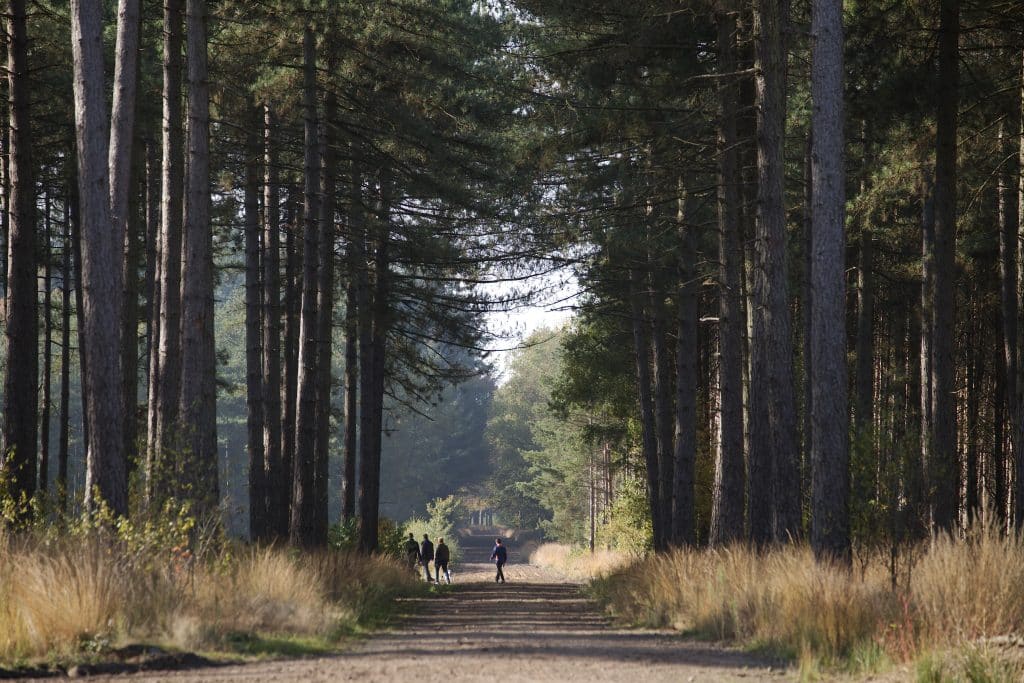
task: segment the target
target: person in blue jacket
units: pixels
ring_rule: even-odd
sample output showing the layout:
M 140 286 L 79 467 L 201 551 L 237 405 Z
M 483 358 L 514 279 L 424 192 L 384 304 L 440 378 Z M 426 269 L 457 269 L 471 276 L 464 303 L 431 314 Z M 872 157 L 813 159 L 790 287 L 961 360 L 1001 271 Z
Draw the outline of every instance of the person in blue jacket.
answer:
M 500 538 L 496 538 L 494 547 L 492 551 L 491 560 L 495 562 L 497 570 L 496 577 L 496 582 L 505 583 L 505 578 L 503 574 L 503 567 L 507 561 L 507 550 Z

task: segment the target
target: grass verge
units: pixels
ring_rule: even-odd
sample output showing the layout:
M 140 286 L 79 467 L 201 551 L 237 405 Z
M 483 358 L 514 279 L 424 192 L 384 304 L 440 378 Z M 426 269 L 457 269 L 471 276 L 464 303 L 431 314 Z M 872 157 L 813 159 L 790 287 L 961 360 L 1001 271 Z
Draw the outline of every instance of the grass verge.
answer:
M 196 651 L 253 656 L 293 656 L 322 654 L 336 648 L 341 639 L 384 625 L 391 616 L 395 597 L 423 592 L 426 587 L 394 559 L 337 551 L 301 552 L 279 548 L 257 548 L 227 545 L 199 560 L 176 548 L 170 551 L 128 552 L 122 543 L 99 536 L 62 541 L 7 538 L 0 541 L 0 668 L 46 665 L 65 668 L 69 663 L 92 662 L 133 643 L 147 643 L 162 651 Z
M 699 550 L 678 550 L 647 558 L 592 581 L 591 592 L 615 617 L 630 624 L 671 628 L 699 637 L 760 649 L 798 661 L 805 678 L 816 678 L 823 672 L 843 672 L 856 675 L 885 669 L 894 664 L 916 666 L 919 680 L 934 681 L 957 680 L 995 681 L 1024 679 L 1017 648 L 990 646 L 1018 636 L 1024 627 L 1024 539 L 979 526 L 961 538 L 939 537 L 918 552 L 919 560 L 895 588 L 883 560 L 860 563 L 856 571 L 816 561 L 806 546 L 787 546 L 760 553 L 744 546 Z

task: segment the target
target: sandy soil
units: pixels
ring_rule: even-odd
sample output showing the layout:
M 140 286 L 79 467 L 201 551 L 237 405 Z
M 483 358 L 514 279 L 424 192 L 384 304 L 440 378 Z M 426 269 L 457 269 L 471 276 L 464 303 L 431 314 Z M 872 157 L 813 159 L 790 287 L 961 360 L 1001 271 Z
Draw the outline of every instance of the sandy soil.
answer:
M 614 681 L 618 683 L 708 681 L 790 680 L 795 676 L 751 655 L 715 645 L 687 640 L 667 631 L 615 629 L 597 607 L 580 594 L 579 587 L 546 570 L 521 563 L 513 549 L 506 571 L 507 584 L 495 585 L 493 567 L 486 562 L 491 540 L 470 538 L 461 542 L 465 558 L 453 574 L 455 584 L 450 592 L 426 598 L 402 601 L 395 629 L 354 645 L 352 650 L 329 657 L 266 662 L 201 670 L 141 674 L 106 680 L 183 681 L 350 681 L 373 682 L 417 680 L 446 683 L 450 681 L 517 682 Z

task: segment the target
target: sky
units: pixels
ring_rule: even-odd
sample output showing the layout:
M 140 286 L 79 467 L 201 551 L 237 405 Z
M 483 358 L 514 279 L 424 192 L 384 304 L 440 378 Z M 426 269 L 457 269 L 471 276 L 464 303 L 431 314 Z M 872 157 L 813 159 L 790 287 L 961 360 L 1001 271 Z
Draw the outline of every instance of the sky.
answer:
M 489 357 L 495 366 L 499 383 L 506 379 L 505 374 L 515 349 L 523 340 L 536 330 L 544 328 L 557 328 L 572 318 L 580 294 L 578 282 L 570 275 L 563 272 L 531 278 L 529 282 L 530 288 L 536 293 L 532 304 L 520 306 L 509 312 L 494 312 L 487 315 L 487 324 L 494 339 L 488 348 L 495 349 Z M 502 291 L 505 286 L 496 286 L 496 291 Z

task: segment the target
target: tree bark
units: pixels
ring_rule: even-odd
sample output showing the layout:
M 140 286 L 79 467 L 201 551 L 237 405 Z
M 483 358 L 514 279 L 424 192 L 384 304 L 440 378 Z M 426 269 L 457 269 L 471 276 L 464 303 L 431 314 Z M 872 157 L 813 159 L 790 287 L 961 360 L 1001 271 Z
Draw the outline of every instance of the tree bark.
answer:
M 651 350 L 643 292 L 645 279 L 639 267 L 634 266 L 630 270 L 630 287 L 631 319 L 634 347 L 634 354 L 638 396 L 641 416 L 642 440 L 642 449 L 646 466 L 646 478 L 652 522 L 655 550 L 660 552 L 667 549 L 662 510 L 657 441 L 654 416 L 654 403 L 652 393 L 651 366 Z
M 377 216 L 375 247 L 375 280 L 370 291 L 368 279 L 359 299 L 360 323 L 361 426 L 360 435 L 361 474 L 359 496 L 360 524 L 360 551 L 367 553 L 377 550 L 378 544 L 380 475 L 385 379 L 386 342 L 390 311 L 390 208 L 388 199 L 382 196 L 381 208 Z M 381 193 L 386 196 L 388 180 L 381 178 Z
M 293 453 L 293 485 L 289 534 L 292 545 L 308 547 L 318 545 L 314 533 L 315 499 L 314 487 L 316 434 L 316 419 L 318 291 L 319 251 L 319 213 L 318 200 L 320 171 L 318 153 L 318 120 L 316 94 L 316 41 L 312 26 L 307 22 L 303 39 L 304 70 L 303 109 L 305 133 L 303 263 L 303 280 L 299 344 L 295 432 L 295 449 Z
M 673 542 L 678 545 L 692 545 L 696 542 L 695 495 L 695 467 L 697 451 L 697 393 L 700 369 L 696 350 L 700 348 L 698 331 L 700 282 L 697 272 L 697 229 L 693 218 L 692 189 L 685 186 L 680 177 L 677 218 L 679 243 L 677 306 L 676 371 L 675 428 L 672 530 Z
M 158 361 L 151 387 L 151 399 L 156 405 L 156 430 L 149 435 L 147 486 L 147 501 L 157 502 L 172 493 L 174 459 L 181 444 L 177 434 L 182 362 L 181 353 L 181 280 L 184 154 L 181 97 L 182 73 L 182 0 L 165 0 L 164 6 L 161 199 L 159 336 Z
M 0 454 L 0 472 L 9 477 L 8 492 L 15 500 L 32 498 L 37 488 L 36 470 L 38 423 L 38 353 L 37 266 L 31 118 L 31 80 L 28 59 L 28 38 L 25 0 L 10 0 L 7 6 L 8 61 L 7 67 L 10 140 L 8 150 L 9 188 L 7 212 L 9 216 L 8 249 L 7 309 L 4 329 L 7 345 L 7 369 L 4 382 L 3 431 L 3 450 Z
M 1017 289 L 1015 293 L 1017 308 L 1016 330 L 1017 346 L 1016 378 L 1009 388 L 1015 393 L 1014 402 L 1016 411 L 1013 415 L 1013 425 L 1011 439 L 1014 445 L 1013 458 L 1015 474 L 1012 493 L 1013 505 L 1012 521 L 1015 528 L 1020 529 L 1024 528 L 1024 471 L 1024 354 L 1021 349 L 1024 345 L 1024 68 L 1022 68 L 1020 82 L 1021 113 L 1019 124 L 1019 152 L 1018 217 L 1016 254 L 1017 252 Z
M 364 553 L 374 552 L 378 544 L 379 465 L 374 456 L 374 417 L 373 412 L 375 388 L 372 375 L 374 364 L 373 357 L 377 351 L 374 346 L 372 297 L 369 265 L 368 230 L 360 224 L 353 224 L 351 246 L 354 250 L 354 257 L 349 261 L 356 263 L 356 269 L 351 276 L 355 278 L 355 294 L 358 317 L 359 394 L 360 404 L 358 412 L 360 437 L 359 448 L 360 470 L 358 509 L 359 513 L 359 548 Z
M 245 179 L 244 200 L 245 285 L 246 388 L 248 477 L 249 491 L 249 538 L 258 541 L 266 538 L 267 502 L 267 477 L 264 444 L 265 412 L 264 407 L 262 329 L 261 316 L 263 299 L 260 278 L 259 160 L 260 153 L 259 137 L 261 109 L 253 109 L 254 116 L 246 135 Z
M 813 236 L 811 324 L 812 438 L 812 515 L 811 544 L 817 557 L 833 559 L 846 564 L 851 562 L 848 501 L 849 489 L 847 385 L 845 318 L 845 202 L 843 81 L 843 33 L 841 0 L 814 0 L 812 7 L 812 232 Z
M 355 518 L 357 483 L 356 479 L 357 447 L 357 436 L 359 417 L 359 310 L 358 306 L 360 267 L 365 268 L 365 257 L 358 243 L 365 239 L 365 230 L 362 191 L 362 173 L 353 162 L 350 184 L 349 236 L 346 247 L 347 280 L 346 287 L 345 352 L 345 410 L 344 467 L 342 497 L 342 518 L 346 523 Z
M 52 349 L 52 206 L 50 196 L 44 196 L 44 241 L 43 264 L 44 268 L 43 283 L 43 323 L 44 327 L 43 342 L 42 397 L 40 423 L 39 448 L 38 489 L 43 492 L 48 491 L 50 451 Z
M 191 489 L 186 495 L 196 502 L 195 511 L 201 516 L 214 513 L 219 502 L 217 433 L 216 428 L 216 355 L 214 343 L 214 328 L 212 229 L 210 221 L 209 96 L 206 35 L 207 9 L 206 0 L 186 0 L 188 106 L 187 148 L 188 152 L 182 255 L 181 390 L 179 413 L 186 440 L 184 467 L 181 478 Z
M 143 458 L 143 504 L 148 504 L 149 478 L 152 472 L 152 458 L 157 428 L 157 411 L 159 379 L 160 317 L 161 283 L 160 214 L 160 201 L 159 158 L 154 141 L 147 138 L 146 147 L 146 293 L 147 298 L 146 325 L 146 440 Z
M 281 521 L 287 519 L 288 491 L 283 485 L 284 477 L 281 447 L 281 430 L 280 273 L 280 202 L 276 150 L 273 143 L 275 133 L 273 109 L 268 101 L 264 106 L 264 170 L 265 176 L 264 197 L 263 254 L 263 332 L 264 452 L 268 485 L 266 489 L 267 505 L 266 533 L 268 537 L 283 537 L 282 531 L 287 526 Z
M 83 323 L 85 306 L 84 302 L 82 266 L 82 248 L 83 238 L 81 226 L 77 185 L 73 183 L 74 187 L 69 187 L 69 196 L 68 203 L 70 227 L 72 236 L 73 279 L 75 294 L 75 306 L 77 325 L 77 338 L 80 375 L 79 390 L 82 420 L 82 436 L 83 452 L 87 453 L 91 442 L 88 415 L 89 396 L 85 390 L 86 384 L 88 360 L 86 354 L 85 327 Z
M 939 57 L 935 181 L 934 286 L 932 294 L 934 310 L 932 361 L 932 424 L 930 461 L 926 470 L 933 529 L 950 532 L 954 525 L 957 507 L 957 454 L 956 415 L 954 378 L 955 273 L 957 129 L 959 70 L 958 61 L 959 21 L 959 0 L 942 0 L 940 4 Z
M 294 208 L 293 195 L 289 195 L 289 218 L 286 235 L 284 360 L 284 378 L 282 400 L 282 460 L 281 464 L 282 478 L 279 485 L 282 489 L 283 506 L 280 510 L 278 535 L 282 538 L 287 538 L 289 534 L 293 479 L 293 458 L 295 435 L 296 398 L 298 367 L 299 306 L 302 281 L 297 234 L 298 226 L 298 210 Z
M 90 437 L 86 469 L 86 508 L 95 511 L 103 503 L 116 515 L 126 515 L 128 511 L 126 467 L 124 447 L 123 380 L 120 343 L 123 305 L 123 234 L 118 223 L 111 221 L 108 157 L 109 133 L 104 87 L 102 6 L 88 0 L 73 0 L 71 6 L 75 109 L 79 194 L 82 240 L 82 277 L 84 293 L 84 329 L 86 366 L 85 387 Z
M 873 334 L 874 299 L 872 269 L 873 265 L 873 235 L 870 227 L 863 224 L 860 239 L 860 260 L 858 268 L 858 286 L 856 353 L 856 389 L 857 393 L 855 415 L 857 432 L 861 432 L 871 428 L 874 402 L 873 385 L 874 361 Z
M 744 493 L 743 342 L 745 324 L 742 306 L 742 237 L 739 217 L 740 201 L 740 184 L 736 114 L 738 103 L 738 85 L 735 80 L 721 80 L 718 87 L 719 109 L 718 150 L 719 173 L 717 189 L 719 281 L 719 397 L 720 405 L 710 532 L 710 544 L 715 545 L 729 544 L 743 536 Z M 720 73 L 733 73 L 737 70 L 736 47 L 737 21 L 735 3 L 731 1 L 721 3 L 717 17 L 719 66 Z
M 144 186 L 139 180 L 142 176 L 143 160 L 141 147 L 136 146 L 133 155 L 136 167 L 134 177 L 127 180 L 134 186 L 129 199 L 127 212 L 130 218 L 125 226 L 123 251 L 124 255 L 122 327 L 121 338 L 121 358 L 123 381 L 122 398 L 124 414 L 124 449 L 128 474 L 130 479 L 137 461 L 135 454 L 137 435 L 139 346 L 138 326 L 139 320 L 139 273 L 142 250 L 140 239 L 144 238 L 144 221 L 141 217 L 141 191 Z
M 335 228 L 335 197 L 337 166 L 335 147 L 337 140 L 335 129 L 337 113 L 337 99 L 332 89 L 325 94 L 323 129 L 320 143 L 322 150 L 322 170 L 319 234 L 320 255 L 319 264 L 317 338 L 316 435 L 314 485 L 314 514 L 313 535 L 317 545 L 326 545 L 328 529 L 328 493 L 332 384 L 332 349 L 334 294 Z M 332 65 L 327 72 L 335 73 Z
M 674 543 L 674 459 L 675 455 L 672 395 L 672 371 L 668 345 L 666 326 L 667 311 L 661 286 L 660 268 L 649 255 L 648 262 L 649 287 L 650 335 L 653 376 L 654 429 L 656 434 L 660 511 L 663 537 L 660 542 L 665 548 Z M 690 352 L 694 352 L 697 347 L 691 347 Z
M 1006 162 L 1000 168 L 998 180 L 999 248 L 1000 303 L 1003 350 L 1001 382 L 1002 405 L 1012 421 L 1017 414 L 1015 391 L 1018 355 L 1017 318 L 1017 261 L 1018 255 L 1016 250 L 1017 206 L 1013 199 L 1011 187 L 1012 175 Z M 995 468 L 994 509 L 1001 525 L 1005 520 L 1005 477 L 1006 465 L 1005 458 L 998 458 L 993 464 Z M 1005 122 L 1001 122 L 999 129 L 999 150 L 1010 154 Z M 1010 456 L 1020 447 L 1011 429 Z M 997 427 L 1003 428 L 1003 420 L 996 420 Z M 999 439 L 997 450 L 1001 450 L 1001 443 L 1004 439 Z
M 64 230 L 61 275 L 62 280 L 61 343 L 60 406 L 58 440 L 58 469 L 56 485 L 58 494 L 59 508 L 62 513 L 67 511 L 70 416 L 70 386 L 71 342 L 70 328 L 71 324 L 71 293 L 73 277 L 71 272 L 72 254 L 73 248 L 69 206 L 65 203 Z
M 797 447 L 791 323 L 787 286 L 786 241 L 783 182 L 783 150 L 785 115 L 786 52 L 782 30 L 788 19 L 786 0 L 758 0 L 755 12 L 758 200 L 755 235 L 756 262 L 753 275 L 754 324 L 751 346 L 749 487 L 749 513 L 751 541 L 757 545 L 797 538 L 801 535 L 801 494 Z

